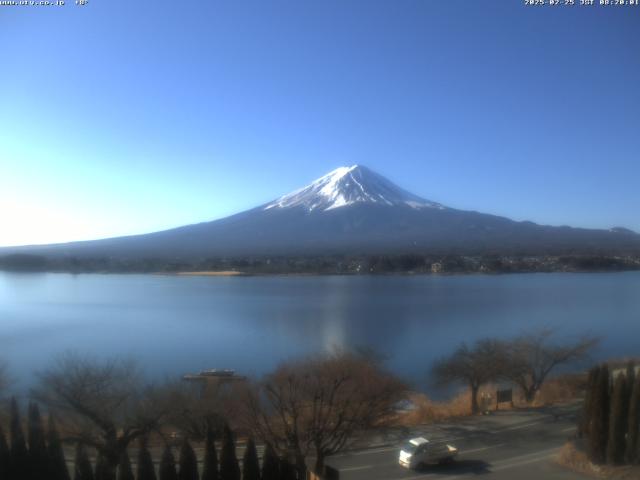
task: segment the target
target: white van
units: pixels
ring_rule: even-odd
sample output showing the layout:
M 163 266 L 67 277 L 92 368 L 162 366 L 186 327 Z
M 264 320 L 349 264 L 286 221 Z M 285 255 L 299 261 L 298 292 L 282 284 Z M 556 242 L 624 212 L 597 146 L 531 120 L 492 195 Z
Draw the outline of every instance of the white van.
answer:
M 419 437 L 410 440 L 404 444 L 401 448 L 399 456 L 399 464 L 404 467 L 414 469 L 423 465 L 449 462 L 454 460 L 458 453 L 457 448 L 444 442 L 431 442 L 423 437 Z

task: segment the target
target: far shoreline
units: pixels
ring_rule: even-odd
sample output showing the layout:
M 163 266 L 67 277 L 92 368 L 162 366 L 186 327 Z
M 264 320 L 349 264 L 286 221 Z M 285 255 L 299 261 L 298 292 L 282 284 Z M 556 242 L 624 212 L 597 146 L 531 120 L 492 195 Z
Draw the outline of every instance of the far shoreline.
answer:
M 317 257 L 232 258 L 194 260 L 139 259 L 91 258 L 84 259 L 66 258 L 62 259 L 25 255 L 0 257 L 0 270 L 20 272 L 146 274 L 190 277 L 300 276 L 325 276 L 329 275 L 352 276 L 372 275 L 376 276 L 459 275 L 491 275 L 549 273 L 602 273 L 640 271 L 640 255 L 568 255 L 522 256 L 410 255 L 386 255 Z
M 190 271 L 168 272 L 156 272 L 155 274 L 165 275 L 186 276 L 249 276 L 250 274 L 245 272 L 230 270 L 224 271 Z
M 56 274 L 89 275 L 93 274 L 102 275 L 149 275 L 183 277 L 320 277 L 333 276 L 356 277 L 380 277 L 401 276 L 416 277 L 421 276 L 440 277 L 487 276 L 485 277 L 518 275 L 547 274 L 611 274 L 638 273 L 640 269 L 622 269 L 564 270 L 533 270 L 511 271 L 455 271 L 447 272 L 409 271 L 381 272 L 259 272 L 233 271 L 148 271 L 86 270 L 76 271 L 59 269 L 53 270 L 20 270 L 0 268 L 0 272 L 26 274 Z
M 479 276 L 485 276 L 489 277 L 496 276 L 540 274 L 597 274 L 638 272 L 640 269 L 636 270 L 629 270 L 622 269 L 618 270 L 575 270 L 538 271 L 484 272 L 473 271 L 443 272 L 436 273 L 430 272 L 418 272 L 414 271 L 396 272 L 360 273 L 348 272 L 254 272 L 232 271 L 206 271 L 158 272 L 123 272 L 125 273 L 148 274 L 155 275 L 189 277 L 324 277 L 328 276 L 363 277 L 382 277 L 397 276 L 422 277 L 427 276 L 434 277 Z M 121 272 L 100 272 L 106 274 L 115 273 L 117 274 Z

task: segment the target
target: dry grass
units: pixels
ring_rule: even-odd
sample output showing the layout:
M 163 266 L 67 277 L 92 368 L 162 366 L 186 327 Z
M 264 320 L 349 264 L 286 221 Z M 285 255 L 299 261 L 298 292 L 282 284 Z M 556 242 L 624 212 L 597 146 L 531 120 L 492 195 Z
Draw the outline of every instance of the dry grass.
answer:
M 398 418 L 398 423 L 405 426 L 436 422 L 456 417 L 471 416 L 471 397 L 470 392 L 466 390 L 451 399 L 441 402 L 434 401 L 424 394 L 415 392 L 409 395 L 409 400 L 415 405 L 415 409 L 405 413 Z M 518 388 L 513 387 L 513 405 L 504 402 L 499 405 L 499 410 L 506 410 L 530 407 L 537 407 L 572 402 L 583 395 L 586 384 L 586 374 L 572 374 L 558 376 L 547 381 L 532 404 L 528 404 Z M 492 410 L 496 409 L 495 397 L 498 386 L 489 384 L 481 388 L 478 397 L 481 409 Z M 490 396 L 489 403 L 483 406 L 482 401 L 483 394 Z
M 569 469 L 597 478 L 612 480 L 640 480 L 640 466 L 632 466 L 628 465 L 622 466 L 618 466 L 596 465 L 590 462 L 585 453 L 577 447 L 573 442 L 568 442 L 560 451 L 556 459 L 557 463 Z
M 461 393 L 449 400 L 442 402 L 437 402 L 430 399 L 424 394 L 418 393 L 412 393 L 408 398 L 417 408 L 404 414 L 399 419 L 400 425 L 409 426 L 437 422 L 456 417 L 471 416 L 471 395 L 469 391 Z M 479 399 L 483 393 L 495 395 L 495 387 L 488 386 L 480 390 Z M 492 403 L 488 408 L 495 409 L 495 403 Z
M 563 446 L 556 458 L 556 462 L 561 465 L 575 471 L 596 477 L 600 477 L 600 467 L 591 463 L 584 452 L 578 450 L 573 442 L 569 442 Z
M 544 384 L 531 406 L 542 406 L 569 402 L 581 397 L 585 393 L 587 377 L 585 374 L 567 374 L 550 379 Z M 524 403 L 523 399 L 516 403 Z

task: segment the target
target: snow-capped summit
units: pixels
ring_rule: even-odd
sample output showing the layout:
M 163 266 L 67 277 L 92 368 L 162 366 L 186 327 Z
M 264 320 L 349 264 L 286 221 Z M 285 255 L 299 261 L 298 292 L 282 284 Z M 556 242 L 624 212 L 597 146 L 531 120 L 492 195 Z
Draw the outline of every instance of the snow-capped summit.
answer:
M 363 166 L 357 165 L 338 168 L 311 183 L 307 186 L 286 195 L 266 205 L 263 209 L 302 207 L 309 211 L 326 211 L 359 203 L 379 204 L 381 205 L 410 207 L 416 209 L 428 208 L 445 209 L 442 205 L 422 198 L 412 194 L 394 184 L 382 176 Z

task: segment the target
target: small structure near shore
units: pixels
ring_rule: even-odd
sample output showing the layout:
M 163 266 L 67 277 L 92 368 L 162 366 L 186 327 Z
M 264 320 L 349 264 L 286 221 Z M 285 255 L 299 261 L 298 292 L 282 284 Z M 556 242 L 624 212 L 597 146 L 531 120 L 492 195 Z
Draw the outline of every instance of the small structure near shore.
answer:
M 208 370 L 203 370 L 196 374 L 185 374 L 182 378 L 186 381 L 214 382 L 220 383 L 246 380 L 246 376 L 236 375 L 234 370 L 226 369 L 206 369 Z
M 240 375 L 236 375 L 234 370 L 226 369 L 207 369 L 194 374 L 187 374 L 183 375 L 182 380 L 195 385 L 199 388 L 201 397 L 205 397 L 215 392 L 231 392 L 238 384 L 246 381 L 248 377 Z

